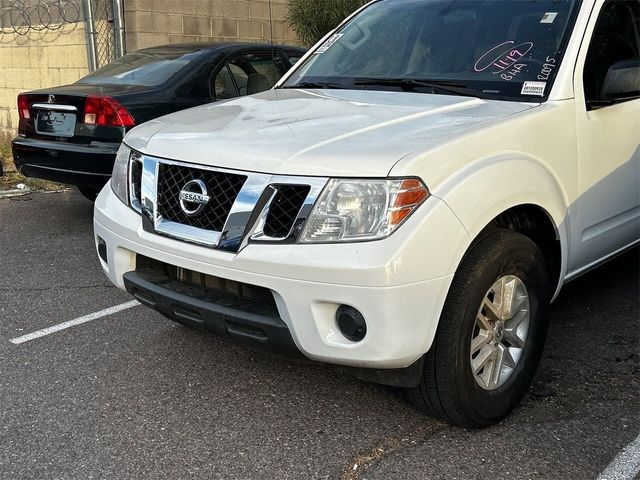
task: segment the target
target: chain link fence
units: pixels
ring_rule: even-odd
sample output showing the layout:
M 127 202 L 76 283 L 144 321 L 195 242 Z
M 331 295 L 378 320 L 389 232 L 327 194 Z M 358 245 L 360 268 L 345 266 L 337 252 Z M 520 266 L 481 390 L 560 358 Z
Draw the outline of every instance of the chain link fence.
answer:
M 87 17 L 90 33 L 93 37 L 93 51 L 94 63 L 93 68 L 99 68 L 109 63 L 119 57 L 122 53 L 118 45 L 118 35 L 116 23 L 119 5 L 113 0 L 86 0 L 88 15 Z

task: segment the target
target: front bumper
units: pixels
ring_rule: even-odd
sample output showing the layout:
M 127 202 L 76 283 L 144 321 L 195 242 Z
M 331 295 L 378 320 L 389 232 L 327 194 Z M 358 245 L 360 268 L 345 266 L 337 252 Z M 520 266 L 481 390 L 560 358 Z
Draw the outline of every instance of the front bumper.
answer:
M 87 145 L 34 139 L 18 136 L 12 142 L 13 159 L 17 169 L 25 176 L 72 185 L 88 187 L 100 190 L 110 179 L 119 143 L 94 143 Z
M 469 242 L 468 234 L 446 204 L 432 197 L 396 233 L 386 240 L 366 243 L 323 245 L 265 245 L 251 244 L 235 254 L 192 245 L 144 231 L 140 216 L 117 199 L 109 187 L 105 187 L 96 201 L 94 221 L 96 241 L 104 241 L 102 266 L 112 282 L 120 288 L 133 291 L 130 280 L 136 269 L 136 256 L 140 255 L 204 274 L 266 288 L 272 291 L 280 318 L 286 326 L 297 349 L 309 359 L 346 366 L 381 369 L 396 369 L 408 367 L 419 359 L 430 348 L 445 298 L 458 262 Z M 342 304 L 357 308 L 367 321 L 367 336 L 356 344 L 344 337 L 336 326 L 335 313 Z M 179 302 L 196 303 L 182 297 Z
M 238 301 L 230 301 L 230 297 L 210 291 L 207 296 L 199 289 L 179 284 L 178 288 L 171 288 L 172 282 L 155 272 L 146 270 L 125 273 L 124 278 L 125 288 L 142 304 L 159 312 L 167 317 L 194 327 L 208 330 L 220 336 L 232 338 L 260 347 L 272 348 L 282 353 L 295 355 L 299 353 L 286 324 L 278 317 L 277 312 L 266 308 L 261 311 L 255 303 L 252 308 L 242 308 Z

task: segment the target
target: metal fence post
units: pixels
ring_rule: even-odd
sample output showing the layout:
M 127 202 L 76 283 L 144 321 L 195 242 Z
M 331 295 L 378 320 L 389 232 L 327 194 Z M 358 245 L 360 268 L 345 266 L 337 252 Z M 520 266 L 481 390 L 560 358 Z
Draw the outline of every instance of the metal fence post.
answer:
M 92 72 L 96 70 L 97 61 L 96 54 L 95 29 L 93 15 L 91 0 L 83 0 L 83 7 L 85 14 L 85 27 L 88 56 L 88 61 L 89 71 Z
M 123 17 L 124 7 L 124 0 L 113 0 L 113 4 L 115 37 L 116 58 L 123 56 L 126 52 L 125 34 L 124 15 Z

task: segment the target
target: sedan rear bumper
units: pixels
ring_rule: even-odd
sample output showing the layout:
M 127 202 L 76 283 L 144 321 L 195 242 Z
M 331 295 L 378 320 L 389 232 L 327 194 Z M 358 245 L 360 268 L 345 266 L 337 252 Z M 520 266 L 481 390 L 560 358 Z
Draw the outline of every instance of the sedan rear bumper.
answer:
M 38 178 L 50 181 L 93 188 L 99 190 L 106 184 L 111 176 L 114 161 L 120 143 L 99 143 L 95 142 L 87 145 L 82 145 L 60 142 L 34 139 L 18 136 L 12 142 L 12 147 L 14 162 L 19 172 L 28 177 Z

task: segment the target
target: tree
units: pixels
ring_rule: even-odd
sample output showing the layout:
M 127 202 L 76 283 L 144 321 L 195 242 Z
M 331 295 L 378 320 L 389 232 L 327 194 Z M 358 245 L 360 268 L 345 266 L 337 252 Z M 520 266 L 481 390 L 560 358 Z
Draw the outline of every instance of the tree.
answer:
M 289 12 L 287 16 L 287 20 L 295 32 L 302 43 L 308 46 L 312 46 L 340 23 L 345 18 L 352 13 L 358 8 L 368 2 L 368 0 L 289 0 Z

